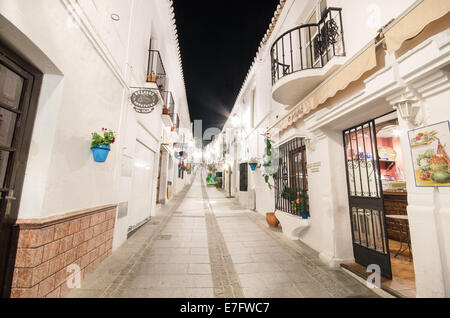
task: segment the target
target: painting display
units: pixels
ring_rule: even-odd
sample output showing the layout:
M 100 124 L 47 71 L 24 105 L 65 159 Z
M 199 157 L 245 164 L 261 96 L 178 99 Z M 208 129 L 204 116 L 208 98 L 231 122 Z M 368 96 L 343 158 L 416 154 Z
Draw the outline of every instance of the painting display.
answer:
M 439 123 L 410 131 L 409 136 L 411 151 L 415 173 L 416 186 L 421 187 L 450 187 L 450 160 L 448 155 L 450 152 L 450 121 Z

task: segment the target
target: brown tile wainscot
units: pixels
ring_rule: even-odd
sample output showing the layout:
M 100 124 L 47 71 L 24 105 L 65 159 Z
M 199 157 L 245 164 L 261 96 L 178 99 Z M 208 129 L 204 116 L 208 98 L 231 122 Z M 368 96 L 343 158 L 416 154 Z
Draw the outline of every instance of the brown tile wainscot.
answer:
M 112 253 L 112 248 L 117 205 L 109 205 L 44 219 L 18 220 L 15 227 L 15 233 L 17 238 L 17 249 L 13 271 L 11 298 L 35 298 L 50 297 L 54 298 L 63 297 L 69 292 L 68 281 L 71 275 L 78 274 L 73 268 L 79 268 L 82 279 L 91 272 L 106 258 Z

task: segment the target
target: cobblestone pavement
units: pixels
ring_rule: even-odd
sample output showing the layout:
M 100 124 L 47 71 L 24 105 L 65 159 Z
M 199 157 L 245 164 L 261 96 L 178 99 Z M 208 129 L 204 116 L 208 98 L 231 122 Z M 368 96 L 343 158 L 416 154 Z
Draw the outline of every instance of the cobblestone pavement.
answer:
M 288 241 L 279 230 L 275 231 L 266 227 L 264 217 L 254 212 L 242 209 L 234 199 L 225 199 L 225 194 L 214 188 L 206 187 L 199 172 L 192 186 L 186 189 L 172 200 L 169 204 L 159 209 L 157 216 L 144 226 L 82 282 L 81 288 L 72 290 L 67 297 L 74 298 L 117 297 L 126 298 L 285 298 L 378 297 L 374 293 L 341 270 L 329 268 L 321 263 L 316 252 L 301 244 Z

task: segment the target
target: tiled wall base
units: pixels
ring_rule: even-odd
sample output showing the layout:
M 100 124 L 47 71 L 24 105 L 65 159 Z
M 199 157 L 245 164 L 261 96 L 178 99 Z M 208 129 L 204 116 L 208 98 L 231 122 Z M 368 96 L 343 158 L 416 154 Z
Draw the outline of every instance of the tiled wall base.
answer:
M 63 297 L 68 293 L 75 282 L 74 277 L 82 279 L 96 268 L 105 258 L 111 254 L 117 206 L 111 205 L 96 208 L 41 220 L 18 220 L 16 228 L 18 239 L 18 244 L 13 275 L 11 294 L 11 298 Z

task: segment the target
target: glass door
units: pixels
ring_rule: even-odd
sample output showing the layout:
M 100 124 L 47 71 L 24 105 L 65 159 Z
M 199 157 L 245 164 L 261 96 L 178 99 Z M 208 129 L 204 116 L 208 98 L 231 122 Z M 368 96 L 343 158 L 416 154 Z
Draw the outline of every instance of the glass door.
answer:
M 374 120 L 368 122 L 344 131 L 344 138 L 346 167 L 353 243 L 354 254 L 356 262 L 364 266 L 375 265 L 379 265 L 383 276 L 387 278 L 392 279 L 392 275 L 388 240 L 387 236 L 383 194 L 381 179 L 379 155 L 378 156 L 375 122 Z

